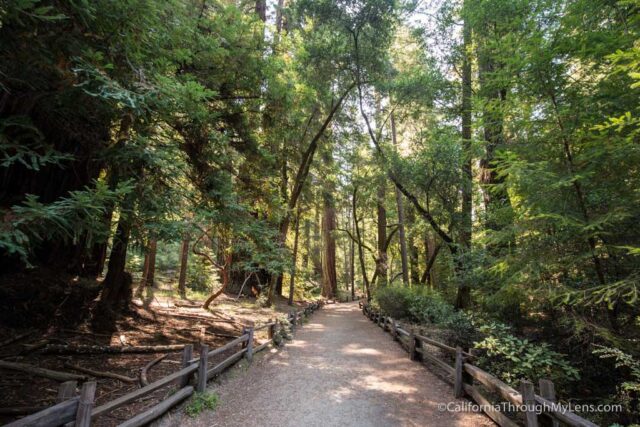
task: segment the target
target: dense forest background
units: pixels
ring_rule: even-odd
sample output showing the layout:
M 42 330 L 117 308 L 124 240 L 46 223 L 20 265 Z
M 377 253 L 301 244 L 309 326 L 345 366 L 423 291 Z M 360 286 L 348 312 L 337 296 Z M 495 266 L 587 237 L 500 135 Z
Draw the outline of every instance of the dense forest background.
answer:
M 109 329 L 135 295 L 171 294 L 203 301 L 208 308 L 222 292 L 245 295 L 266 306 L 279 298 L 368 298 L 392 315 L 443 329 L 451 342 L 483 350 L 488 368 L 506 381 L 553 377 L 562 396 L 578 397 L 581 402 L 622 402 L 624 413 L 588 415 L 601 423 L 640 424 L 640 313 L 638 300 L 640 241 L 640 14 L 639 0 L 468 0 L 446 1 L 360 0 L 86 0 L 64 1 L 12 0 L 0 3 L 0 316 L 4 324 L 49 323 L 61 301 L 71 297 L 79 317 L 90 317 L 96 329 Z

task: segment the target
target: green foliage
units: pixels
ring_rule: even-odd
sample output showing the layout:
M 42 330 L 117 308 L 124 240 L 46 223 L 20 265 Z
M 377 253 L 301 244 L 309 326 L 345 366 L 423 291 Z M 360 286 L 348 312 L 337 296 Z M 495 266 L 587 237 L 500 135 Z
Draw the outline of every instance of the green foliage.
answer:
M 216 280 L 215 271 L 212 266 L 198 257 L 192 256 L 187 268 L 187 273 L 186 286 L 196 292 L 209 292 L 214 287 Z
M 29 253 L 37 243 L 46 240 L 57 239 L 63 241 L 77 241 L 83 236 L 86 240 L 86 244 L 90 244 L 95 240 L 104 240 L 110 231 L 102 220 L 108 206 L 131 191 L 130 184 L 122 185 L 116 191 L 109 190 L 104 184 L 97 182 L 94 188 L 70 192 L 69 196 L 49 204 L 45 204 L 39 201 L 37 196 L 27 194 L 23 204 L 14 206 L 4 213 L 5 224 L 0 231 L 0 248 L 11 254 L 17 254 L 27 263 Z
M 456 311 L 452 305 L 444 300 L 441 295 L 434 291 L 417 288 L 410 288 L 402 286 L 387 286 L 377 290 L 375 294 L 375 300 L 382 311 L 397 319 L 404 319 L 421 324 L 428 325 L 432 324 L 445 329 L 450 333 L 451 344 L 469 346 L 476 335 L 475 328 L 470 318 L 463 311 Z
M 219 397 L 216 393 L 212 392 L 206 392 L 202 393 L 198 392 L 195 392 L 185 407 L 185 413 L 190 417 L 194 418 L 206 410 L 215 411 L 218 406 L 219 402 Z
M 393 318 L 398 319 L 408 318 L 409 312 L 409 307 L 413 294 L 410 288 L 399 286 L 386 286 L 378 289 L 375 293 L 375 300 L 382 311 Z
M 623 404 L 627 411 L 632 412 L 637 409 L 640 404 L 640 361 L 628 354 L 616 348 L 601 346 L 597 346 L 593 353 L 603 359 L 613 360 L 615 368 L 621 370 L 628 380 L 621 382 L 617 388 L 618 392 L 615 401 Z
M 489 322 L 478 326 L 478 331 L 484 335 L 483 339 L 475 343 L 474 348 L 485 350 L 479 363 L 508 383 L 516 386 L 522 380 L 536 381 L 542 378 L 550 379 L 561 386 L 580 377 L 578 370 L 570 365 L 565 356 L 554 351 L 545 343 L 533 343 L 526 339 L 522 339 L 513 335 L 509 326 L 495 322 Z

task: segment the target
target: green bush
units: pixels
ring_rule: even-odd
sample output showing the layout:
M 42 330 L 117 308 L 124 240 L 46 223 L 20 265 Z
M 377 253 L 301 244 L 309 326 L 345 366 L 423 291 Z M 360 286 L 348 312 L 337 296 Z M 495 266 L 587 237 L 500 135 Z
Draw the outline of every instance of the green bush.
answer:
M 631 355 L 624 352 L 620 349 L 596 345 L 596 349 L 592 353 L 603 359 L 613 360 L 615 368 L 620 370 L 625 373 L 627 380 L 621 382 L 617 387 L 617 393 L 611 400 L 612 403 L 620 403 L 628 413 L 633 413 L 636 418 L 640 418 L 639 412 L 640 406 L 640 361 L 635 358 Z
M 522 380 L 536 381 L 541 378 L 551 379 L 558 385 L 566 384 L 567 382 L 579 379 L 578 370 L 573 367 L 566 361 L 565 356 L 552 350 L 547 343 L 533 343 L 526 339 L 522 339 L 513 335 L 510 326 L 495 322 L 489 322 L 478 326 L 478 330 L 484 335 L 484 339 L 474 344 L 476 349 L 484 350 L 484 354 L 480 357 L 479 364 L 508 383 L 515 386 Z
M 188 287 L 195 292 L 207 292 L 211 290 L 215 281 L 215 273 L 212 267 L 196 257 L 193 257 L 188 264 L 187 271 L 187 287 Z
M 398 286 L 389 286 L 378 289 L 375 295 L 375 301 L 383 312 L 395 319 L 409 318 L 409 307 L 414 296 L 414 292 L 410 288 Z

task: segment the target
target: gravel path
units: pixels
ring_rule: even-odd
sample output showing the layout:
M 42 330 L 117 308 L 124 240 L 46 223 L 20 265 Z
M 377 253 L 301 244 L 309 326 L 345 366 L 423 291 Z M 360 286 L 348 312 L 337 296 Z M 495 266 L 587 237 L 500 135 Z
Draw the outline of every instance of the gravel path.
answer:
M 385 333 L 362 315 L 356 303 L 328 305 L 313 315 L 309 323 L 298 329 L 294 341 L 287 344 L 284 350 L 257 357 L 248 369 L 236 368 L 219 384 L 210 386 L 220 395 L 220 404 L 216 412 L 205 412 L 193 420 L 173 415 L 171 420 L 165 418 L 163 425 L 235 427 L 258 426 L 264 427 L 311 426 L 493 426 L 492 422 L 482 414 L 467 412 L 446 412 L 438 410 L 439 405 L 454 401 L 452 388 L 419 364 L 409 360 L 406 352 Z

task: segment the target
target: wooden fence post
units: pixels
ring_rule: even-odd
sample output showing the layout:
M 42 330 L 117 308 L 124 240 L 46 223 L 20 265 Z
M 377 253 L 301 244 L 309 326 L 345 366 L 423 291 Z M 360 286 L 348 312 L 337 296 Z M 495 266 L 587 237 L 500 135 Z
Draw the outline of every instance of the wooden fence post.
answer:
M 291 314 L 291 329 L 293 333 L 296 329 L 297 317 L 297 313 L 294 309 Z
M 456 353 L 454 369 L 455 370 L 454 389 L 454 395 L 456 398 L 460 398 L 464 396 L 463 380 L 464 366 L 464 358 L 462 348 L 458 346 L 456 349 Z
M 76 415 L 75 427 L 89 427 L 91 422 L 91 413 L 94 402 L 94 398 L 96 389 L 96 382 L 94 381 L 83 383 Z
M 193 350 L 193 344 L 186 344 L 183 350 L 182 355 L 181 367 L 184 368 L 188 367 L 190 362 L 192 358 Z M 189 381 L 190 373 L 182 377 L 179 382 L 179 387 L 182 388 L 188 385 Z
M 196 391 L 200 393 L 204 392 L 206 388 L 207 377 L 208 359 L 208 355 L 209 349 L 207 344 L 201 346 L 198 374 Z
M 420 346 L 420 341 L 416 338 L 415 333 L 412 329 L 410 332 L 409 339 L 409 355 L 411 360 L 416 361 L 420 361 L 421 359 L 419 352 L 417 350 Z
M 277 324 L 277 320 L 270 319 L 269 322 L 270 324 L 268 328 L 268 339 L 271 340 L 274 338 L 276 325 Z
M 522 402 L 525 414 L 525 426 L 530 427 L 538 427 L 538 421 L 536 411 L 536 402 L 535 398 L 534 387 L 530 381 L 522 380 L 520 389 L 522 396 Z
M 246 348 L 245 357 L 249 364 L 250 363 L 252 362 L 253 354 L 253 342 L 254 328 L 250 327 L 243 330 L 243 334 L 247 334 L 248 336 L 246 343 Z
M 397 324 L 395 319 L 391 318 L 390 320 L 391 326 L 391 334 L 392 336 L 394 341 L 398 341 L 399 340 L 397 328 Z
M 77 381 L 68 381 L 61 384 L 58 390 L 58 394 L 56 399 L 56 403 L 60 403 L 67 400 L 71 398 L 75 395 L 75 390 L 77 386 Z
M 554 403 L 556 402 L 556 393 L 554 384 L 551 380 L 543 379 L 539 380 L 540 395 L 547 400 Z M 544 415 L 541 420 L 540 424 L 546 427 L 559 427 L 560 425 L 559 421 L 553 417 L 549 415 Z M 545 410 L 548 408 L 544 408 Z

